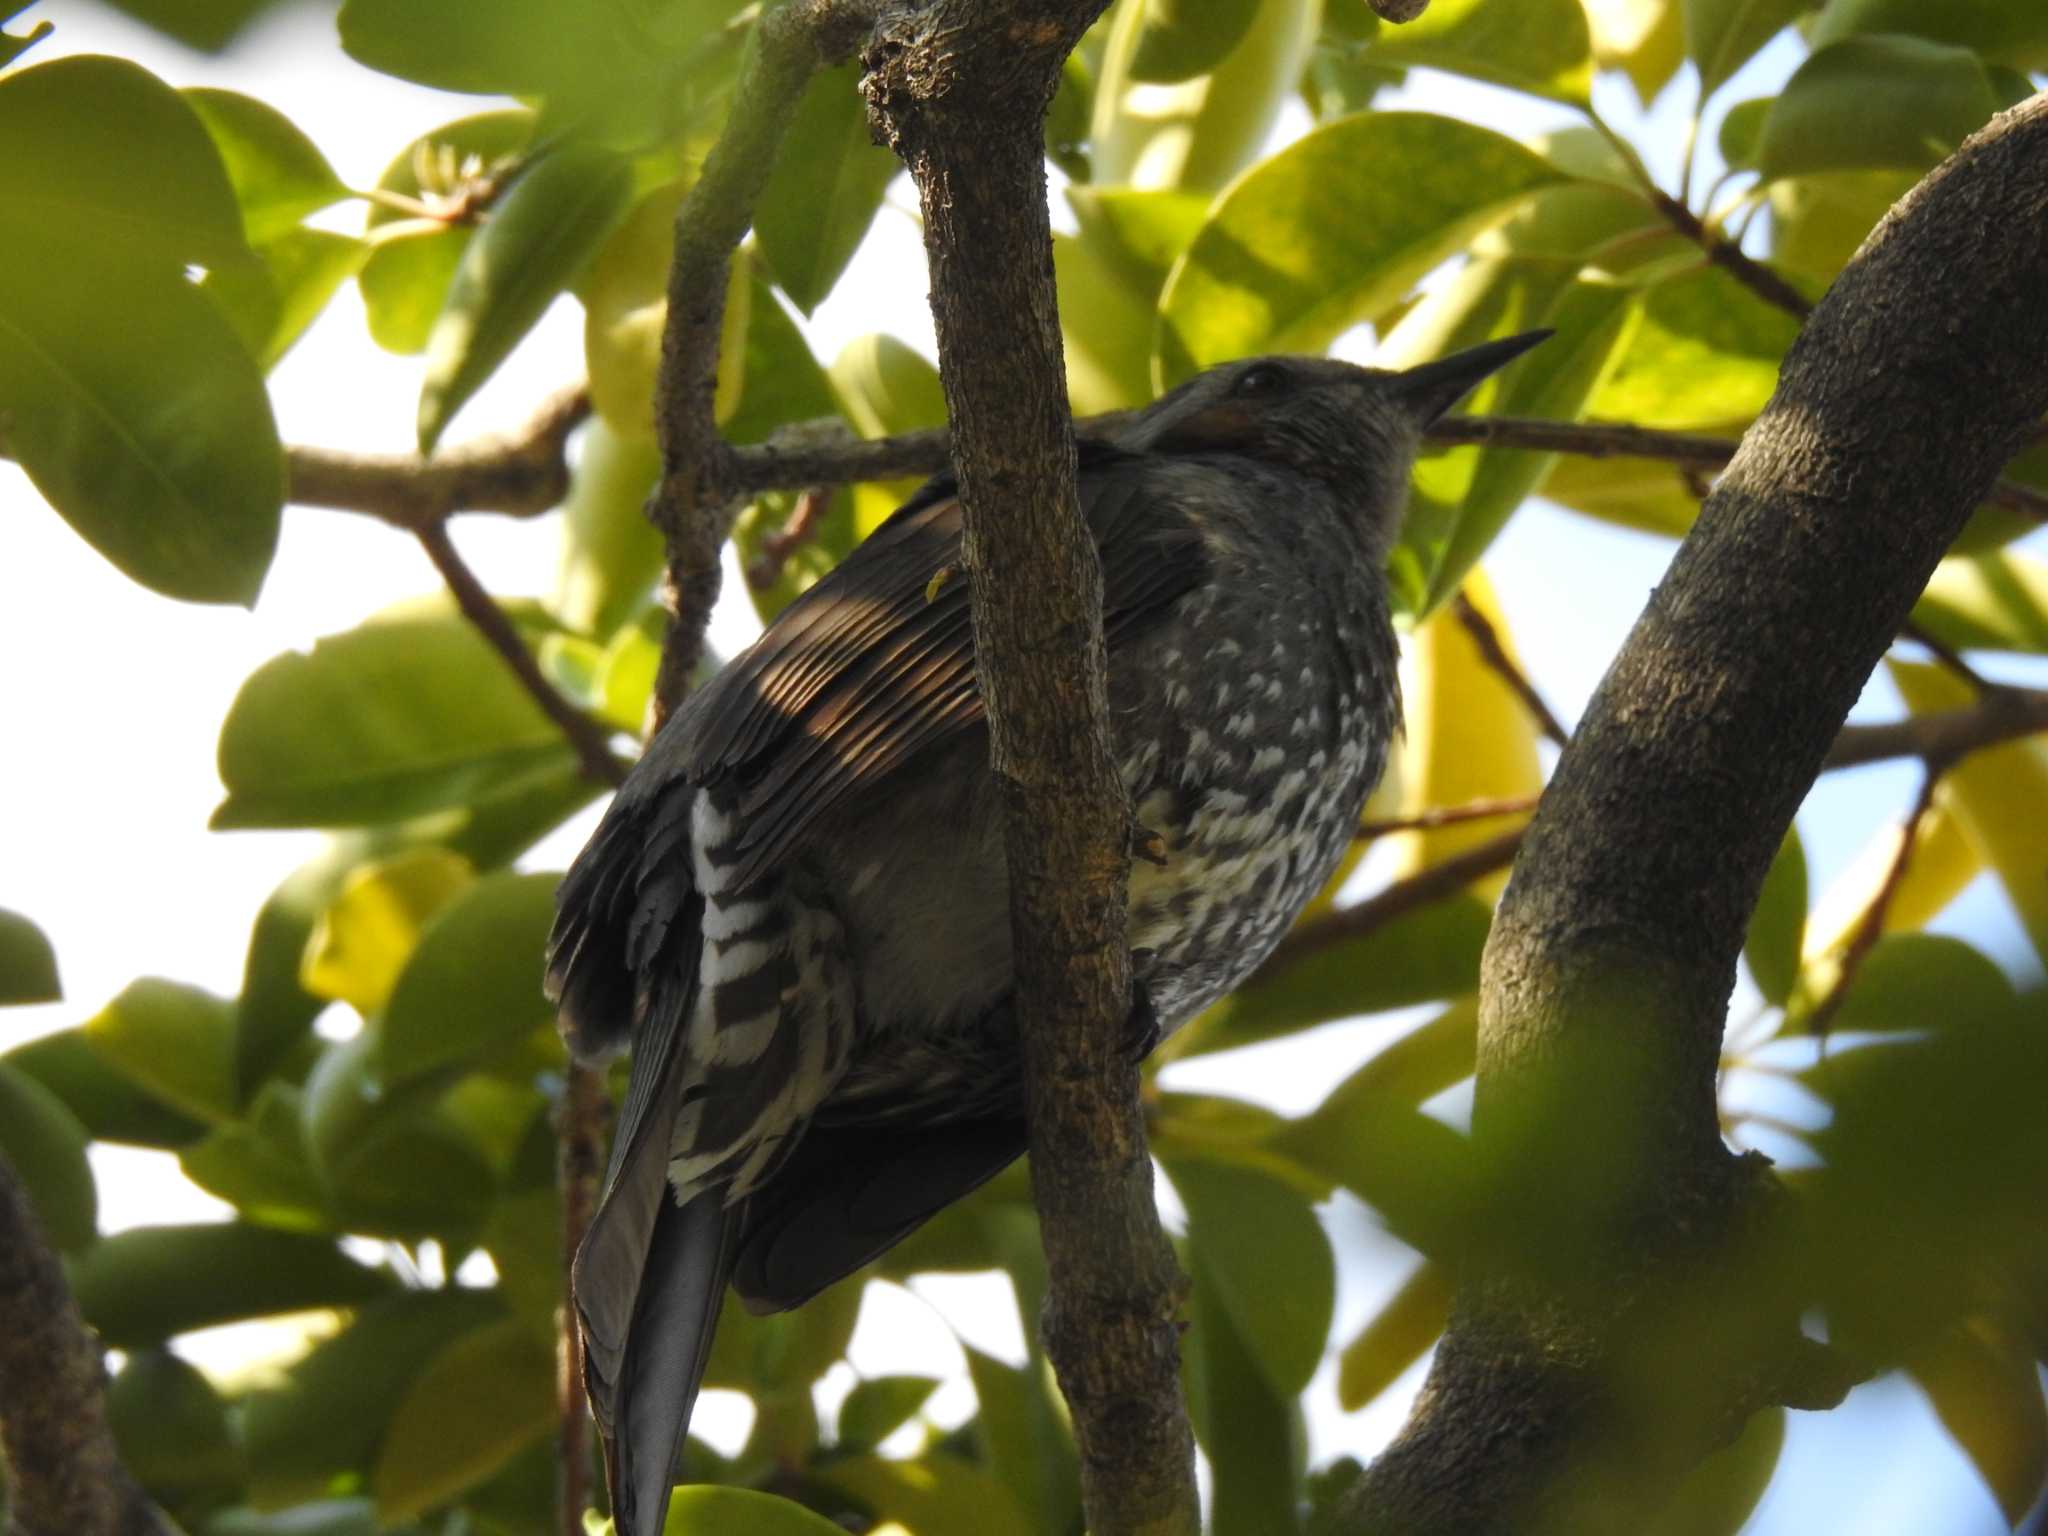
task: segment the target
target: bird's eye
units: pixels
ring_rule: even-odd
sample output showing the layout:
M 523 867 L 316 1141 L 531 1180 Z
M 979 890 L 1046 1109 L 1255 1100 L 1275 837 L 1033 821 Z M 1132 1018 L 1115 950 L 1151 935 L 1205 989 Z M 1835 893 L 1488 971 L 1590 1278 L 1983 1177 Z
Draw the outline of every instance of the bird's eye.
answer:
M 1283 391 L 1288 383 L 1284 368 L 1272 363 L 1262 363 L 1253 366 L 1240 375 L 1233 386 L 1232 393 L 1239 398 L 1273 396 Z

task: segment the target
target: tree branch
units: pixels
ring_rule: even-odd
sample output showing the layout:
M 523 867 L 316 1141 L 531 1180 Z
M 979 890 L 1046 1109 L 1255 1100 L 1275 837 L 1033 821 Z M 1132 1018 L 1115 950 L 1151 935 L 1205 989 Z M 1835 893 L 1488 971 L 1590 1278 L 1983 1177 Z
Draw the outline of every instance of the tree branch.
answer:
M 82 1320 L 59 1261 L 49 1247 L 26 1194 L 9 1163 L 0 1156 L 0 1468 L 5 1474 L 8 1536 L 166 1536 L 169 1527 L 122 1466 L 105 1414 L 100 1349 Z
M 1491 622 L 1461 590 L 1453 600 L 1453 612 L 1472 638 L 1485 664 L 1498 675 L 1520 701 L 1542 734 L 1560 748 L 1567 743 L 1569 734 L 1530 680 L 1510 655 Z
M 661 361 L 654 397 L 664 470 L 648 513 L 669 543 L 666 595 L 671 619 L 656 686 L 656 727 L 683 696 L 702 656 L 705 634 L 721 583 L 720 555 L 740 488 L 732 479 L 733 451 L 718 433 L 713 411 L 720 342 L 732 254 L 747 231 L 796 103 L 817 68 L 852 55 L 873 21 L 873 0 L 793 0 L 763 10 L 752 29 L 735 98 L 722 133 L 677 212 Z
M 561 1278 L 563 1303 L 558 1329 L 556 1524 L 563 1536 L 584 1536 L 592 1469 L 591 1430 L 580 1333 L 572 1309 L 574 1261 L 596 1210 L 606 1159 L 605 1137 L 611 1106 L 602 1069 L 572 1059 L 565 1074 L 562 1098 L 556 1107 L 557 1181 L 562 1225 Z
M 1200 1526 L 1190 1434 L 1179 1381 L 1176 1315 L 1184 1284 L 1157 1217 L 1133 1056 L 1121 1042 L 1132 1002 L 1124 912 L 1131 814 L 1109 741 L 1099 563 L 1076 501 L 1074 439 L 1065 390 L 1044 172 L 1043 121 L 1066 56 L 1106 0 L 938 0 L 882 19 L 865 56 L 871 117 L 908 166 L 921 194 L 941 369 L 960 480 L 979 679 L 988 717 L 991 768 L 1006 797 L 1006 855 L 1033 1183 L 1050 1278 L 1041 1330 L 1073 1417 L 1088 1526 L 1095 1536 L 1191 1536 Z
M 1496 917 L 1483 962 L 1474 1146 L 1494 1185 L 1498 1248 L 1467 1281 L 1414 1417 L 1346 1499 L 1345 1531 L 1525 1532 L 1639 1530 L 1688 1469 L 1761 1405 L 1828 1401 L 1845 1381 L 1797 1330 L 1803 1294 L 1783 1250 L 1786 1203 L 1755 1160 L 1731 1157 L 1719 1135 L 1715 1090 L 1723 1022 L 1746 926 L 1769 861 L 1865 680 L 1984 492 L 2048 410 L 2048 274 L 2048 96 L 2004 113 L 1901 201 L 1834 285 L 1787 357 L 1777 391 L 1708 501 L 1561 758 Z
M 629 765 L 611 753 L 608 729 L 575 706 L 547 679 L 515 627 L 456 550 L 443 522 L 433 521 L 414 529 L 416 537 L 441 575 L 464 616 L 500 654 L 514 675 L 575 748 L 586 777 L 615 787 L 623 781 Z

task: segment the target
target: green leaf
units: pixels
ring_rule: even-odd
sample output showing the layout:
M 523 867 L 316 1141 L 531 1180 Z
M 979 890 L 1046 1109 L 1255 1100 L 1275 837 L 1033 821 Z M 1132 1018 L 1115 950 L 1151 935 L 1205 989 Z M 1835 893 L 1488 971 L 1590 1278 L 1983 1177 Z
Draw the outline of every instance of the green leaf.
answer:
M 1155 382 L 1164 387 L 1207 365 L 1261 350 L 1319 350 L 1352 324 L 1378 315 L 1401 298 L 1420 277 L 1479 233 L 1509 216 L 1534 192 L 1564 179 L 1552 165 L 1507 138 L 1445 118 L 1413 113 L 1373 113 L 1319 127 L 1246 175 L 1223 196 L 1168 280 L 1162 299 L 1153 363 Z M 1361 163 L 1375 168 L 1369 178 L 1353 174 Z
M 1994 1017 L 2011 1005 L 2013 987 L 1994 963 L 1966 942 L 1940 934 L 1902 933 L 1885 936 L 1867 956 L 1844 1003 L 1829 1022 L 1830 1034 L 1915 1032 L 1950 1020 Z
M 2027 554 L 2000 551 L 1967 558 L 1950 557 L 1940 563 L 1913 612 L 1914 622 L 1938 640 L 1959 650 L 1984 648 L 2048 654 L 2048 563 Z
M 1986 1320 L 1979 1319 L 1941 1336 L 1916 1353 L 1909 1367 L 1913 1381 L 1924 1391 L 1944 1427 L 1975 1466 L 2010 1523 L 2017 1529 L 2048 1483 L 2048 1410 L 2031 1346 Z
M 239 1493 L 246 1479 L 242 1458 L 229 1422 L 228 1405 L 200 1371 L 167 1350 L 156 1347 L 132 1354 L 106 1389 L 106 1412 L 123 1464 L 157 1502 L 174 1511 L 216 1504 Z
M 1177 1057 L 1235 1048 L 1359 1013 L 1372 1013 L 1475 991 L 1479 958 L 1492 919 L 1489 904 L 1467 894 L 1428 906 L 1360 938 L 1340 941 L 1291 963 L 1271 977 L 1260 977 L 1214 1006 L 1187 1029 L 1187 1043 L 1174 1039 Z
M 1650 461 L 1618 458 L 1601 460 L 1561 454 L 1538 490 L 1540 495 L 1565 507 L 1622 527 L 1673 538 L 1681 537 L 1691 528 L 1701 505 L 1678 466 Z M 1739 435 L 1741 427 L 1715 435 Z
M 867 1379 L 857 1383 L 839 1408 L 836 1445 L 850 1451 L 870 1451 L 910 1420 L 923 1406 L 940 1384 L 936 1378 L 908 1375 L 891 1375 Z
M 2024 69 L 2048 69 L 2048 14 L 2031 0 L 1944 0 L 1938 7 L 1916 0 L 1830 0 L 1816 22 L 1811 40 L 1815 50 L 1849 37 L 1867 34 L 1902 33 L 1972 49 L 1986 57 Z
M 742 1390 L 754 1395 L 794 1392 L 805 1393 L 845 1353 L 856 1321 L 864 1281 L 857 1276 L 839 1283 L 793 1312 L 759 1315 L 748 1312 L 732 1293 L 726 1296 L 705 1374 L 704 1385 Z
M 133 63 L 112 57 L 84 55 L 55 60 L 0 78 L 0 139 L 10 151 L 0 162 L 0 199 L 15 230 L 35 232 L 26 243 L 33 249 L 46 238 L 124 255 L 125 265 L 155 269 L 159 276 L 173 277 L 187 264 L 210 266 L 247 260 L 241 215 L 221 159 L 193 111 L 176 91 Z M 38 265 L 16 255 L 28 272 Z
M 664 541 L 645 515 L 644 506 L 661 472 L 660 453 L 653 443 L 620 433 L 602 418 L 586 426 L 565 503 L 562 554 L 553 606 L 567 628 L 583 633 L 609 637 L 646 605 L 664 563 Z
M 410 1239 L 432 1235 L 464 1247 L 474 1242 L 487 1219 L 497 1187 L 497 1172 L 470 1132 L 435 1102 L 447 1086 L 444 1077 L 426 1077 L 390 1084 L 375 1069 L 379 1043 L 377 1031 L 369 1029 L 324 1051 L 306 1080 L 302 1109 L 305 1137 L 332 1211 L 348 1229 Z
M 0 68 L 9 65 L 23 53 L 54 31 L 54 24 L 46 19 L 37 21 L 26 36 L 19 36 L 0 30 Z M 0 14 L 0 21 L 8 20 L 30 1 L 19 0 L 5 12 Z
M 250 245 L 262 245 L 295 228 L 305 217 L 350 195 L 320 151 L 285 115 L 263 101 L 231 91 L 194 87 L 181 93 L 213 139 L 239 206 L 245 233 Z
M 302 1126 L 302 1100 L 298 1085 L 272 1080 L 257 1093 L 244 1118 L 219 1125 L 203 1140 L 180 1151 L 180 1167 L 196 1185 L 232 1205 L 244 1218 L 264 1226 L 311 1232 L 333 1230 L 326 1194 L 311 1163 Z
M 288 652 L 263 665 L 244 683 L 223 725 L 218 762 L 228 797 L 213 815 L 213 828 L 355 825 L 393 821 L 466 804 L 559 770 L 574 754 L 494 650 L 465 621 L 451 617 L 385 619 L 318 641 L 311 653 Z
M 274 553 L 285 487 L 283 456 L 261 375 L 228 322 L 174 267 L 138 259 L 131 245 L 101 246 L 44 231 L 33 242 L 0 241 L 0 412 L 9 418 L 9 445 L 41 493 L 78 533 L 132 579 L 163 594 L 192 601 L 253 603 Z
M 917 351 L 891 335 L 869 334 L 847 342 L 832 365 L 828 374 L 854 424 L 864 437 L 877 438 L 945 425 L 946 407 L 938 369 Z
M 382 1021 L 378 1062 L 386 1080 L 393 1083 L 451 1066 L 465 1065 L 552 1024 L 553 1010 L 541 990 L 542 959 L 554 912 L 554 894 L 559 875 L 501 873 L 487 876 L 449 901 L 427 924 L 392 993 Z
M 754 232 L 776 281 L 806 316 L 832 289 L 867 232 L 900 165 L 894 154 L 871 141 L 866 106 L 858 90 L 863 66 L 856 60 L 815 74 L 795 110 L 754 214 Z
M 1131 70 L 1144 33 L 1144 10 L 1136 5 L 1119 7 L 1109 26 L 1094 94 L 1088 149 L 1092 181 L 1104 185 L 1129 185 L 1146 190 L 1174 187 L 1188 192 L 1215 193 L 1257 159 L 1287 101 L 1292 97 L 1314 46 L 1320 6 L 1301 0 L 1261 0 L 1256 13 L 1235 46 L 1209 72 L 1175 85 L 1157 86 L 1136 79 Z M 1132 91 L 1145 92 L 1139 102 L 1132 102 Z
M 1784 1006 L 1799 978 L 1809 898 L 1808 872 L 1802 846 L 1796 828 L 1789 830 L 1765 877 L 1756 906 L 1749 923 L 1744 952 L 1753 978 L 1769 1003 Z
M 216 1324 L 313 1308 L 356 1305 L 389 1293 L 393 1282 L 388 1272 L 366 1268 L 344 1255 L 333 1241 L 237 1223 L 135 1227 L 103 1238 L 79 1257 L 72 1270 L 72 1283 L 83 1314 L 111 1348 L 132 1348 Z
M 1473 1075 L 1476 1055 L 1477 999 L 1468 995 L 1382 1049 L 1331 1091 L 1313 1115 L 1341 1122 L 1369 1117 L 1387 1104 L 1412 1109 Z
M 1968 50 L 1892 34 L 1852 37 L 1813 52 L 1789 80 L 1764 121 L 1757 144 L 1757 165 L 1765 180 L 1823 172 L 1888 168 L 1924 169 L 1944 158 L 1998 110 L 1998 96 L 1981 60 Z
M 1043 1360 L 1034 1356 L 1020 1369 L 962 1343 L 978 1404 L 976 1424 L 988 1464 L 1016 1499 L 1028 1528 L 1034 1531 L 1076 1530 L 1081 1511 L 1078 1456 L 1062 1404 L 1057 1400 Z
M 233 1069 L 234 1004 L 197 988 L 158 978 L 142 978 L 132 983 L 82 1028 L 99 1056 L 162 1101 L 206 1122 L 231 1118 L 238 1105 Z
M 1768 41 L 1816 0 L 1683 0 L 1686 50 L 1700 71 L 1702 101 L 1713 93 Z
M 88 1137 L 85 1127 L 55 1093 L 24 1071 L 0 1057 L 0 1155 L 19 1178 L 51 1243 L 62 1252 L 74 1252 L 90 1244 L 97 1235 L 97 1193 L 87 1153 Z
M 1346 1085 L 1310 1116 L 1293 1123 L 1270 1140 L 1271 1148 L 1339 1184 L 1373 1206 L 1391 1230 L 1424 1253 L 1444 1255 L 1462 1243 L 1475 1200 L 1471 1145 L 1465 1136 L 1422 1112 L 1398 1093 L 1377 1097 L 1361 1086 Z
M 381 1518 L 388 1522 L 418 1515 L 484 1480 L 548 1430 L 554 1420 L 554 1352 L 545 1334 L 537 1334 L 517 1319 L 505 1319 L 454 1340 L 431 1359 L 413 1383 L 389 1422 L 371 1479 Z
M 1306 1201 L 1289 1186 L 1250 1168 L 1205 1159 L 1175 1158 L 1164 1163 L 1188 1211 L 1189 1243 L 1272 1391 L 1284 1401 L 1303 1390 L 1318 1365 L 1327 1342 L 1334 1299 L 1334 1262 L 1327 1235 Z
M 192 49 L 218 54 L 261 12 L 274 6 L 278 0 L 112 0 L 113 7 Z
M 35 1079 L 59 1098 L 95 1140 L 174 1150 L 205 1135 L 206 1124 L 187 1116 L 157 1098 L 115 1068 L 93 1046 L 82 1029 L 72 1027 L 34 1040 L 0 1056 L 0 1062 Z
M 1652 283 L 1642 293 L 1641 317 L 1608 375 L 1585 408 L 1588 416 L 1669 430 L 1694 431 L 1753 418 L 1770 398 L 1785 353 L 1799 333 L 1799 323 L 1718 268 L 1706 268 Z
M 1829 282 L 1842 269 L 1881 217 L 1919 180 L 1919 171 L 1888 170 L 1872 172 L 1837 172 L 1776 182 L 1769 189 L 1771 216 L 1771 251 L 1773 261 L 1801 273 L 1818 282 Z
M 492 211 L 479 235 L 464 251 L 429 339 L 418 426 L 421 451 L 430 453 L 450 419 L 526 334 L 557 294 L 571 283 L 626 211 L 632 193 L 632 168 L 623 158 L 599 149 L 559 148 L 530 164 Z
M 1731 106 L 1724 117 L 1718 134 L 1717 143 L 1723 158 L 1732 169 L 1754 168 L 1757 149 L 1763 127 L 1774 101 L 1774 96 L 1748 99 Z
M 1592 33 L 1595 56 L 1602 67 L 1620 67 L 1634 84 L 1639 100 L 1647 106 L 1671 79 L 1683 57 L 1683 35 L 1680 0 L 1586 0 L 1587 17 Z
M 274 1510 L 261 1511 L 238 1507 L 214 1515 L 204 1527 L 205 1536 L 419 1536 L 420 1527 L 410 1524 L 388 1528 L 379 1522 L 373 1502 L 366 1498 L 315 1499 Z
M 410 217 L 380 203 L 371 203 L 365 236 L 374 247 L 358 279 L 373 340 L 388 350 L 408 355 L 424 349 L 465 250 L 476 233 L 473 222 Z M 445 124 L 408 145 L 381 174 L 376 189 L 402 198 L 436 204 L 482 177 L 502 177 L 533 136 L 534 114 L 524 108 L 478 114 Z
M 260 1387 L 247 1396 L 243 1410 L 247 1452 L 257 1484 L 251 1493 L 262 1503 L 279 1505 L 317 1496 L 340 1474 L 368 1470 L 399 1403 L 424 1366 L 452 1342 L 505 1317 L 503 1300 L 489 1291 L 449 1289 L 388 1295 L 361 1309 L 345 1327 L 288 1368 L 280 1385 Z
M 1193 1250 L 1186 1370 L 1190 1414 L 1214 1474 L 1206 1528 L 1215 1536 L 1284 1536 L 1297 1531 L 1303 1438 L 1291 1392 L 1276 1391 L 1255 1343 L 1242 1328 L 1243 1313 L 1232 1302 L 1213 1267 L 1215 1248 L 1196 1245 Z M 1288 1284 L 1276 1271 L 1274 1295 Z
M 1436 0 L 1413 22 L 1381 28 L 1367 55 L 1375 64 L 1433 67 L 1577 104 L 1588 102 L 1593 68 L 1592 43 L 1584 10 L 1578 0 Z
M 867 1453 L 819 1464 L 813 1473 L 819 1481 L 848 1495 L 873 1512 L 879 1522 L 898 1521 L 915 1536 L 948 1536 L 971 1531 L 976 1536 L 1044 1536 L 1028 1527 L 1006 1486 L 983 1469 L 939 1450 L 912 1461 L 889 1460 Z M 753 1528 L 699 1526 L 685 1528 L 694 1533 Z M 789 1536 L 810 1536 L 811 1526 L 797 1526 Z
M 371 253 L 364 241 L 318 229 L 294 228 L 258 248 L 256 266 L 210 272 L 201 288 L 219 303 L 259 366 L 267 372 L 277 364 L 321 313 L 347 279 L 359 272 Z
M 1568 287 L 1543 320 L 1557 332 L 1547 343 L 1510 366 L 1498 383 L 1490 406 L 1505 414 L 1564 421 L 1580 420 L 1626 349 L 1642 314 L 1633 290 L 1618 284 L 1579 282 Z M 1435 520 L 1413 519 L 1403 533 L 1403 545 L 1419 551 L 1432 574 L 1421 612 L 1428 613 L 1455 593 L 1519 506 L 1545 478 L 1556 456 L 1519 450 L 1481 449 L 1463 500 L 1446 530 Z
M 1217 0 L 1217 4 L 1193 0 L 1144 0 L 1142 28 L 1129 64 L 1129 79 L 1145 83 L 1175 83 L 1210 71 L 1241 43 L 1258 10 L 1258 0 Z
M 661 1536 L 723 1536 L 743 1532 L 748 1536 L 842 1536 L 843 1527 L 788 1499 L 749 1489 L 699 1484 L 675 1488 Z
M 1053 254 L 1069 397 L 1077 415 L 1141 407 L 1153 398 L 1152 354 L 1155 326 L 1152 302 L 1136 302 L 1128 285 L 1127 268 L 1096 240 L 1054 233 Z
M 348 1002 L 366 1016 L 382 1009 L 419 941 L 422 928 L 442 908 L 475 883 L 477 873 L 465 858 L 432 845 L 404 851 L 390 859 L 364 864 L 353 871 L 319 919 L 306 945 L 301 975 L 305 990 L 321 997 Z
M 62 992 L 54 949 L 34 921 L 12 910 L 0 909 L 0 1005 L 36 1004 L 61 1000 Z
M 1437 1341 L 1447 1324 L 1453 1297 L 1453 1282 L 1442 1267 L 1424 1262 L 1340 1354 L 1337 1390 L 1339 1405 L 1349 1413 L 1361 1409 L 1387 1389 Z
M 1664 1509 L 1651 1521 L 1645 1536 L 1734 1536 L 1742 1530 L 1769 1485 L 1779 1461 L 1785 1435 L 1785 1410 L 1773 1407 L 1753 1415 L 1732 1444 L 1721 1447 L 1696 1466 Z

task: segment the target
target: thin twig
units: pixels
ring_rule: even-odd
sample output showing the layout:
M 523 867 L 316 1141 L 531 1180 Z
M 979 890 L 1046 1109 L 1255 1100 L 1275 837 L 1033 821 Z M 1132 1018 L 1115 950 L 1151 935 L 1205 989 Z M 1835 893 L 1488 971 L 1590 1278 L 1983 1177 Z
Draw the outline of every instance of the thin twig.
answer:
M 1825 1039 L 1831 1020 L 1843 1005 L 1865 960 L 1883 935 L 1886 917 L 1907 870 L 1917 844 L 1919 829 L 1929 811 L 1945 765 L 1929 762 L 1925 767 L 1919 792 L 1901 827 L 1898 844 L 1883 881 L 1853 928 L 1842 953 L 1839 968 L 1831 986 L 1806 1014 L 1804 1022 L 1810 1034 Z
M 580 1330 L 574 1322 L 573 1264 L 597 1205 L 604 1166 L 610 1102 L 602 1069 L 571 1059 L 555 1118 L 557 1141 L 557 1180 L 562 1226 L 561 1270 L 564 1305 L 558 1339 L 557 1425 L 557 1513 L 561 1536 L 583 1536 L 591 1482 L 590 1422 L 584 1376 Z
M 833 486 L 814 486 L 801 493 L 787 520 L 780 529 L 762 538 L 759 556 L 746 568 L 746 580 L 757 591 L 774 586 L 780 579 L 785 565 L 791 554 L 815 537 L 836 490 Z
M 1559 747 L 1565 746 L 1570 734 L 1557 718 L 1528 677 L 1509 654 L 1494 625 L 1461 590 L 1455 597 L 1453 607 L 1455 615 L 1471 636 L 1485 664 L 1498 675 L 1523 704 L 1544 736 Z
M 498 653 L 545 714 L 558 725 L 578 755 L 586 778 L 616 786 L 623 782 L 628 765 L 610 750 L 608 729 L 575 706 L 546 677 L 513 624 L 456 550 L 443 522 L 435 521 L 417 528 L 414 533 L 451 592 L 461 612 Z
M 1925 649 L 1945 668 L 1980 694 L 1987 693 L 2000 686 L 1987 680 L 1972 667 L 1961 653 L 1935 636 L 1918 623 L 1909 619 L 1901 629 L 1902 636 Z
M 1355 840 L 1363 842 L 1402 832 L 1434 830 L 1449 826 L 1528 813 L 1534 811 L 1540 796 L 1531 796 L 1475 800 L 1454 806 L 1427 809 L 1404 816 L 1362 821 L 1355 834 Z
M 1768 303 L 1803 321 L 1812 313 L 1812 304 L 1778 273 L 1744 253 L 1739 246 L 1708 227 L 1686 203 L 1658 189 L 1652 193 L 1652 202 L 1676 231 L 1699 246 L 1711 262 L 1723 268 Z
M 2048 730 L 2048 690 L 2001 687 L 1989 688 L 1974 704 L 1958 710 L 1917 716 L 1880 725 L 1846 727 L 1839 733 L 1822 766 L 1829 770 L 1847 768 L 1881 760 L 1911 757 L 1929 764 L 1950 764 L 1974 751 Z
M 487 511 L 517 517 L 538 516 L 560 504 L 569 486 L 566 441 L 592 411 L 587 387 L 580 384 L 552 395 L 523 427 L 512 434 L 481 437 L 423 458 L 417 454 L 371 455 L 300 446 L 287 448 L 288 499 L 294 503 L 362 513 L 415 533 L 460 512 Z

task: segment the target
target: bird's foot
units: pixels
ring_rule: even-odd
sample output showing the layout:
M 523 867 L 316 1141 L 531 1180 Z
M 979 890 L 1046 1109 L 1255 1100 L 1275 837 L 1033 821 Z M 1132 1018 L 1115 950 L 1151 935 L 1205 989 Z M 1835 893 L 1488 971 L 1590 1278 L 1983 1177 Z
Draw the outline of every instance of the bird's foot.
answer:
M 1122 1043 L 1128 1059 L 1134 1062 L 1142 1062 L 1162 1038 L 1162 1028 L 1151 999 L 1149 990 L 1142 981 L 1133 979 L 1130 1010 L 1125 1022 Z
M 1130 855 L 1162 868 L 1167 866 L 1169 850 L 1165 837 L 1133 818 L 1130 823 L 1127 834 L 1128 848 Z

